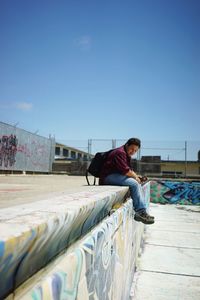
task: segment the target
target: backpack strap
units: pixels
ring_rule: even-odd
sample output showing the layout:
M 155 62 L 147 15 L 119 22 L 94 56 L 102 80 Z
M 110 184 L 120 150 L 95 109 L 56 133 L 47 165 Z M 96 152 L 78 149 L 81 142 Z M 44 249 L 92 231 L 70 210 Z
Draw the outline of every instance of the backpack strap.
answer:
M 86 175 L 85 173 L 86 180 L 88 185 L 90 185 L 90 183 L 88 177 L 88 170 L 86 170 Z
M 88 185 L 91 185 L 89 181 L 88 174 L 89 173 L 87 169 L 86 171 L 86 175 L 85 173 L 86 180 Z M 94 180 L 93 185 L 96 185 L 96 177 L 94 177 Z

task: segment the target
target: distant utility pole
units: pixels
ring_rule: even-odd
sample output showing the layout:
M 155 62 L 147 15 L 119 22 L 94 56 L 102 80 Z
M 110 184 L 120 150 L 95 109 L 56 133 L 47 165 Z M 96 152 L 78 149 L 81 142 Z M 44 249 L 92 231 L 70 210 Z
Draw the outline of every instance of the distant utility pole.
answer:
M 137 170 L 138 168 L 137 172 L 140 174 L 141 170 L 141 149 L 140 147 L 137 153 Z
M 92 151 L 92 139 L 88 139 L 88 159 L 90 159 Z
M 112 149 L 115 149 L 116 147 L 116 139 L 112 139 Z
M 185 149 L 184 147 L 185 153 L 185 179 L 187 176 L 187 141 L 185 141 Z

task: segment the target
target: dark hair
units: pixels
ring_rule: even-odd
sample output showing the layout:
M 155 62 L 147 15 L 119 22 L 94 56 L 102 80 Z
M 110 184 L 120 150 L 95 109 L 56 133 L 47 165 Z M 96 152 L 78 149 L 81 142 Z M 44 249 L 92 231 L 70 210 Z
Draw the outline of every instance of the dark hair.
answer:
M 141 141 L 137 138 L 130 138 L 126 143 L 125 145 L 130 146 L 130 145 L 134 145 L 138 146 L 139 149 L 141 146 Z

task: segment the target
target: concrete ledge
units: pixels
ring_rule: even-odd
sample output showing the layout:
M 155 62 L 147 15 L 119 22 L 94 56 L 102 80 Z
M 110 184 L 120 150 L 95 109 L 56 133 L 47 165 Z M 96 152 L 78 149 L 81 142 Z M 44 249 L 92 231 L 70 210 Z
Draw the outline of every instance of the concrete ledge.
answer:
M 4 297 L 11 293 L 21 284 L 31 276 L 49 263 L 54 257 L 89 231 L 108 215 L 115 203 L 122 203 L 126 196 L 128 189 L 127 187 L 102 186 L 104 187 L 91 187 L 91 191 L 72 194 L 65 196 L 55 197 L 54 199 L 41 201 L 0 210 L 0 230 L 1 234 L 0 249 L 0 299 L 4 299 Z
M 95 299 L 99 300 L 106 299 L 120 300 L 123 299 L 129 299 L 130 291 L 135 270 L 136 262 L 144 228 L 144 224 L 133 221 L 133 211 L 132 200 L 130 199 L 118 209 L 109 217 L 105 219 L 98 225 L 84 238 L 78 241 L 59 257 L 19 288 L 10 299 L 20 300 L 33 299 L 74 299 L 78 300 Z

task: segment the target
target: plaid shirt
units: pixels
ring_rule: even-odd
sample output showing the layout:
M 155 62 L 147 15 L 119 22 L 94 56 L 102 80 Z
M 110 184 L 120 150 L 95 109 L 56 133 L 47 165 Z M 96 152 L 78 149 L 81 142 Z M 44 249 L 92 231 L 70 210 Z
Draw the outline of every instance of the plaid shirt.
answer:
M 109 155 L 105 163 L 104 163 L 100 177 L 100 184 L 103 184 L 106 177 L 107 176 L 114 173 L 118 173 L 124 175 L 131 169 L 131 163 L 130 165 L 131 160 L 130 155 L 129 157 L 125 149 L 125 147 L 124 145 L 120 147 L 113 150 Z

